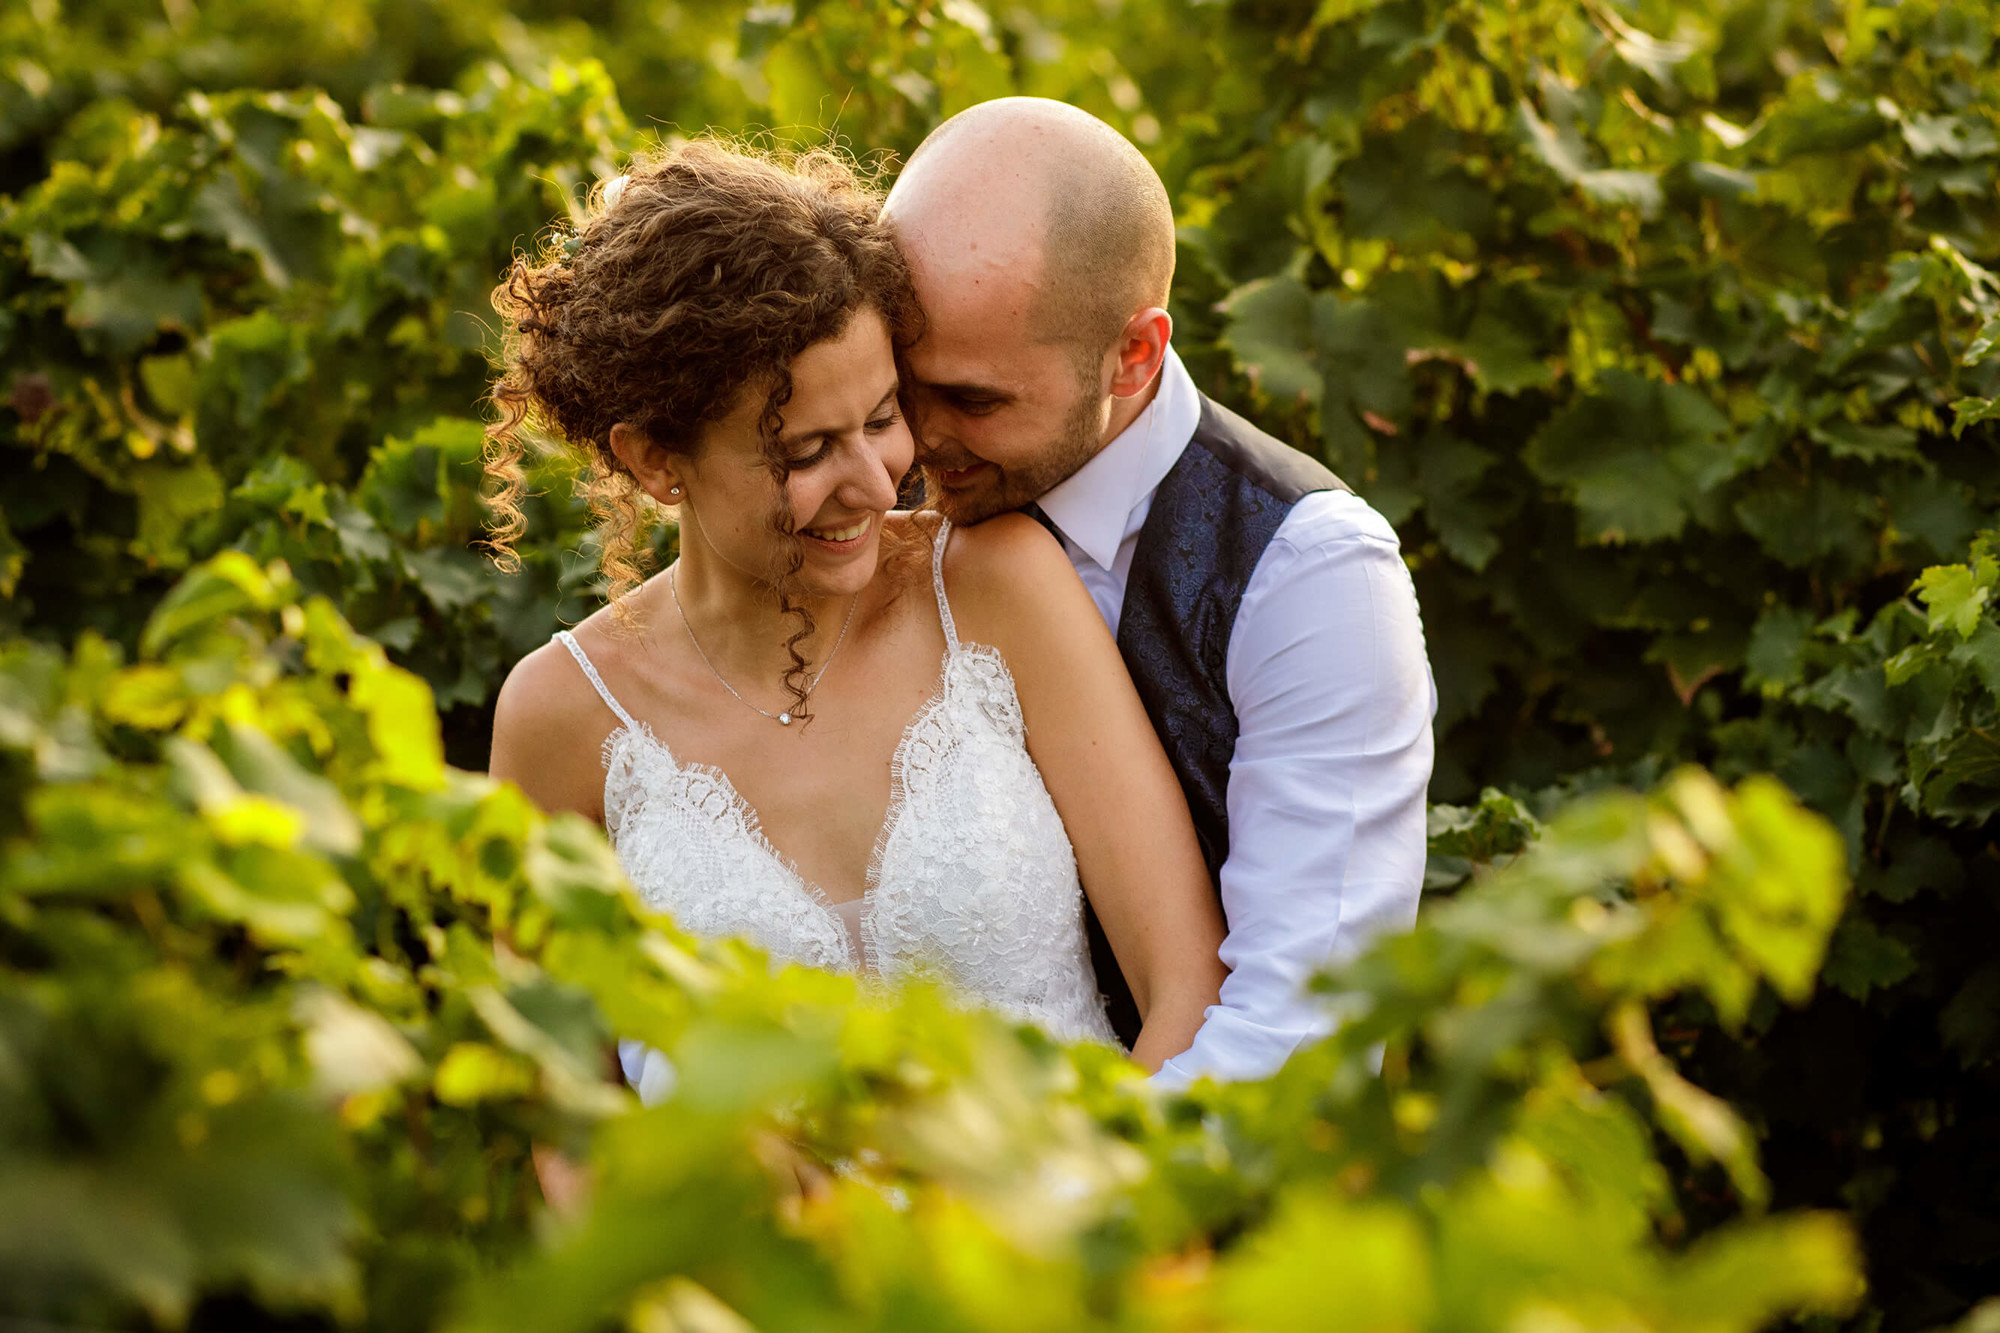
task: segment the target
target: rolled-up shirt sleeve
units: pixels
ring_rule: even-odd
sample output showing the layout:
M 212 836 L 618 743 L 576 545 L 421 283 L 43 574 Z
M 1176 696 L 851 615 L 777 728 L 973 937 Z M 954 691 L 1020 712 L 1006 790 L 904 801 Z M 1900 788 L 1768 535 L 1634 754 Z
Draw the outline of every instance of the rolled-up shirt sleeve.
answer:
M 1425 863 L 1425 794 L 1431 771 L 1436 700 L 1414 588 L 1392 528 L 1358 496 L 1322 491 L 1296 504 L 1259 561 L 1238 611 L 1225 669 L 1240 728 L 1226 790 L 1230 848 L 1219 879 L 1227 932 L 1220 955 L 1231 971 L 1189 1050 L 1167 1062 L 1155 1081 L 1178 1088 L 1205 1074 L 1231 1080 L 1268 1077 L 1301 1045 L 1326 1034 L 1333 1024 L 1327 998 L 1306 993 L 1306 981 L 1332 961 L 1347 959 L 1382 932 L 1408 929 L 1415 918 Z

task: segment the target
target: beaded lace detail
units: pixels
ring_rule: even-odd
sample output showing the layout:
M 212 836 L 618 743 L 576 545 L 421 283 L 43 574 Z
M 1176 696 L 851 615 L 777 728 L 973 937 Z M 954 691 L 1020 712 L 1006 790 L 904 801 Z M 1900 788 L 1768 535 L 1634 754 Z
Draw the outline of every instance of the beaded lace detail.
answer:
M 951 525 L 945 522 L 936 536 L 932 575 L 947 645 L 937 690 L 910 720 L 894 754 L 890 800 L 867 874 L 860 928 L 872 970 L 887 983 L 928 974 L 972 1000 L 1037 1023 L 1062 1038 L 1114 1041 L 1090 961 L 1083 921 L 1083 897 L 1071 844 L 1027 746 L 1014 679 L 996 649 L 960 643 L 943 587 L 942 560 Z M 574 637 L 557 634 L 621 724 L 605 741 L 604 823 L 641 899 L 698 935 L 747 937 L 778 958 L 845 973 L 862 970 L 835 906 L 765 837 L 756 813 L 718 768 L 677 762 L 664 742 L 617 704 Z

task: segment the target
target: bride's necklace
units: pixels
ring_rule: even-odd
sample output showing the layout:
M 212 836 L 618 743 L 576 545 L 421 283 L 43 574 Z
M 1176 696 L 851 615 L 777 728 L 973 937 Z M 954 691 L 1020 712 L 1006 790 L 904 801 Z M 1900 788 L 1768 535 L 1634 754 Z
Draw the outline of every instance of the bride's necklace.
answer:
M 752 703 L 734 689 L 715 666 L 701 646 L 678 596 L 677 583 L 678 568 L 677 564 L 669 575 L 669 585 L 674 603 L 695 650 L 721 685 L 737 700 L 761 715 L 774 720 L 784 726 L 789 726 L 794 719 L 790 711 L 772 713 Z M 852 601 L 841 630 L 825 661 L 801 696 L 801 704 L 809 700 L 845 638 L 859 600 L 858 594 Z

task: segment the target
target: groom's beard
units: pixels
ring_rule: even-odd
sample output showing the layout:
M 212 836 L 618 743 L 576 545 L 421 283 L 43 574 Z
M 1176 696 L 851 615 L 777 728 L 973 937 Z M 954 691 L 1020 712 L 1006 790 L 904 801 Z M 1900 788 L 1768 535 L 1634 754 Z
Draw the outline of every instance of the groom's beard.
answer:
M 957 524 L 976 524 L 998 514 L 1022 508 L 1072 476 L 1102 448 L 1102 400 L 1090 391 L 1080 391 L 1070 408 L 1056 438 L 1025 461 L 1006 468 L 989 463 L 957 487 L 945 485 L 946 474 L 987 462 L 961 449 L 947 455 L 943 451 L 925 454 L 921 465 L 932 506 Z

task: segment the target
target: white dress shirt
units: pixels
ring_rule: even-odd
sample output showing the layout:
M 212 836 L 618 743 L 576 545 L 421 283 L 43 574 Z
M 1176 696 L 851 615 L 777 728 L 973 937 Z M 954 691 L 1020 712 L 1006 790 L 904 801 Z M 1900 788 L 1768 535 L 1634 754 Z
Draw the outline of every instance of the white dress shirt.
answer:
M 1332 1030 L 1329 1001 L 1304 992 L 1304 982 L 1328 963 L 1353 956 L 1371 937 L 1413 924 L 1425 866 L 1425 796 L 1433 755 L 1431 721 L 1437 706 L 1414 589 L 1391 526 L 1359 497 L 1339 490 L 1309 493 L 1289 512 L 1260 558 L 1240 602 L 1225 661 L 1226 685 L 1240 726 L 1226 796 L 1230 850 L 1218 876 L 1227 932 L 1220 956 L 1231 971 L 1189 1050 L 1166 1062 L 1155 1082 L 1176 1089 L 1205 1074 L 1224 1079 L 1259 1079 L 1275 1071 L 1297 1047 Z M 1190 443 L 1201 413 L 1199 391 L 1170 347 L 1154 401 L 1085 466 L 1038 501 L 1105 620 L 1116 634 L 1134 553 L 1158 486 Z

